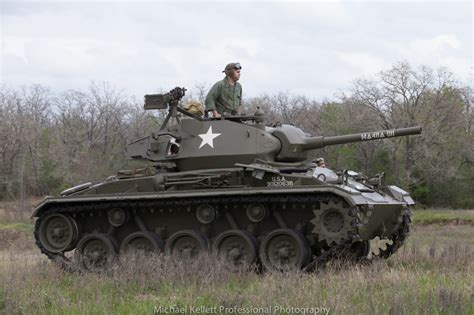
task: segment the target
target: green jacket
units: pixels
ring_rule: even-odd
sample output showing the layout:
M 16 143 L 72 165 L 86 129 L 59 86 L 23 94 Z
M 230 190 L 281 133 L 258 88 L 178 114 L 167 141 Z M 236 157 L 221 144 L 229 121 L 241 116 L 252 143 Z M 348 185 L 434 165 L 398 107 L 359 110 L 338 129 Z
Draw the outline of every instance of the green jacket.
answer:
M 233 87 L 228 83 L 227 76 L 224 79 L 215 83 L 208 93 L 205 102 L 206 110 L 217 110 L 220 114 L 227 115 L 236 115 L 237 111 L 241 104 L 242 98 L 242 86 L 237 81 Z

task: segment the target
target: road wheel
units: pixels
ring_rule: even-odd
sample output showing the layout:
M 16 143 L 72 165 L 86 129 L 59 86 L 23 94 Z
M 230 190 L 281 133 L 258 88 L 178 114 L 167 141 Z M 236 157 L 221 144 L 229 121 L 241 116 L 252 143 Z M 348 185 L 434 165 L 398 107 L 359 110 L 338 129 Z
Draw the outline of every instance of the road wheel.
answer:
M 140 255 L 155 253 L 158 254 L 162 252 L 164 247 L 164 243 L 160 236 L 156 234 L 151 232 L 146 232 L 140 231 L 131 234 L 127 236 L 121 244 L 120 249 L 120 254 L 131 254 L 129 253 Z
M 89 271 L 102 271 L 111 265 L 115 259 L 118 251 L 118 246 L 114 239 L 110 235 L 99 233 L 92 233 L 94 234 L 89 234 L 83 237 L 79 242 L 76 249 L 76 255 L 79 267 Z
M 291 229 L 277 229 L 268 234 L 263 241 L 260 247 L 260 256 L 263 266 L 267 269 L 284 271 L 294 269 L 300 269 L 310 262 L 310 248 L 305 238 L 298 231 Z
M 208 245 L 208 239 L 203 235 L 199 232 L 194 230 L 183 230 L 175 233 L 166 241 L 165 250 L 165 254 L 171 256 L 175 262 L 186 260 L 190 260 L 207 251 L 209 246 Z
M 256 262 L 258 250 L 256 245 L 257 243 L 256 239 L 248 232 L 243 230 L 230 230 L 222 233 L 218 236 L 214 243 L 213 250 L 218 256 L 224 260 L 228 268 L 235 271 L 248 268 L 249 267 Z

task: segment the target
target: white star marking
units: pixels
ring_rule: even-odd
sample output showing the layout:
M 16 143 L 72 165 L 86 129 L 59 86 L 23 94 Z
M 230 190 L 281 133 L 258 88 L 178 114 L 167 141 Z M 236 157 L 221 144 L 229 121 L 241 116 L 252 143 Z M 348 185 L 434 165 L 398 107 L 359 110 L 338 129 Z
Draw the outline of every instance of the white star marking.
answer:
M 206 134 L 199 134 L 199 136 L 202 140 L 201 145 L 200 143 L 199 149 L 203 147 L 203 146 L 207 144 L 208 145 L 212 148 L 214 148 L 213 145 L 213 140 L 222 134 L 218 133 L 213 133 L 212 128 L 212 126 L 210 126 Z

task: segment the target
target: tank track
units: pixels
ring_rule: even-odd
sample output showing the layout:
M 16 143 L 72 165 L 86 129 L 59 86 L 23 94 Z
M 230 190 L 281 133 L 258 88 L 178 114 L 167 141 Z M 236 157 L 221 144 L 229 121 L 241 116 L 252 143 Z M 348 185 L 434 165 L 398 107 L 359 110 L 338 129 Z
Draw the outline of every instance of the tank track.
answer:
M 53 213 L 65 214 L 80 220 L 84 224 L 79 224 L 81 232 L 79 239 L 86 235 L 99 232 L 113 236 L 119 229 L 128 229 L 127 235 L 142 230 L 156 232 L 156 227 L 149 229 L 149 221 L 138 220 L 134 222 L 133 218 L 137 217 L 150 216 L 158 217 L 164 214 L 175 214 L 175 218 L 195 220 L 193 229 L 203 232 L 212 243 L 220 233 L 226 230 L 235 229 L 242 229 L 252 234 L 259 244 L 270 232 L 280 229 L 293 229 L 303 236 L 311 249 L 309 262 L 304 266 L 304 270 L 309 271 L 328 262 L 339 251 L 349 247 L 352 243 L 359 240 L 358 230 L 361 224 L 358 207 L 349 207 L 345 201 L 333 195 L 288 194 L 284 196 L 267 195 L 251 196 L 213 197 L 143 201 L 98 202 L 79 205 L 75 204 L 65 204 L 52 206 L 40 214 L 36 222 L 34 234 L 37 246 L 51 260 L 57 263 L 66 270 L 75 270 L 74 260 L 70 258 L 63 252 L 56 253 L 48 250 L 42 243 L 40 239 L 40 227 L 44 218 Z M 326 236 L 315 234 L 315 225 L 311 222 L 328 204 L 339 207 L 351 218 L 349 231 L 344 230 L 345 236 L 330 244 L 323 240 Z M 202 205 L 212 205 L 217 211 L 220 221 L 210 224 L 203 224 L 196 220 L 196 209 Z M 266 208 L 268 213 L 261 222 L 253 222 L 244 218 L 245 208 L 248 204 L 261 204 Z M 107 219 L 107 211 L 116 208 L 124 209 L 129 215 L 129 219 L 123 227 L 113 227 Z M 88 223 L 92 221 L 102 223 L 92 229 L 88 228 Z M 228 223 L 228 229 L 221 230 L 224 222 Z M 401 236 L 396 238 L 398 244 L 405 239 Z M 162 238 L 166 242 L 169 238 L 170 232 Z M 398 249 L 395 245 L 390 251 Z M 220 232 L 215 228 L 221 227 Z M 114 240 L 119 243 L 122 239 Z M 227 213 L 231 214 L 229 220 Z
M 386 245 L 388 246 L 384 249 L 381 249 L 377 255 L 374 255 L 374 259 L 375 258 L 387 259 L 398 251 L 404 244 L 406 240 L 410 234 L 410 227 L 412 222 L 411 217 L 411 213 L 410 208 L 406 207 L 400 215 L 400 225 L 396 233 L 394 234 L 388 239 L 391 243 Z

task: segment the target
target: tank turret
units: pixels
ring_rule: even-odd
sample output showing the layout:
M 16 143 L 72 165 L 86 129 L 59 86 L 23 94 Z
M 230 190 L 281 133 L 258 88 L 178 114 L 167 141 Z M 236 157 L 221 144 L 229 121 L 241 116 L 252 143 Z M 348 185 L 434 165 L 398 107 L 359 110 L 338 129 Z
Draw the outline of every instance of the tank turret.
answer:
M 128 150 L 130 157 L 136 159 L 143 159 L 155 162 L 174 163 L 180 171 L 233 167 L 237 163 L 252 163 L 257 159 L 272 163 L 301 163 L 307 159 L 307 151 L 322 148 L 326 146 L 383 139 L 417 134 L 421 133 L 421 127 L 413 127 L 337 136 L 326 137 L 322 136 L 313 137 L 296 127 L 284 124 L 276 127 L 264 127 L 261 110 L 253 116 L 229 116 L 218 118 L 201 118 L 187 112 L 178 105 L 179 101 L 184 95 L 185 88 L 176 88 L 166 94 L 158 95 L 146 95 L 145 100 L 145 109 L 169 109 L 169 112 L 159 132 L 130 144 Z M 181 119 L 179 113 L 185 116 Z

